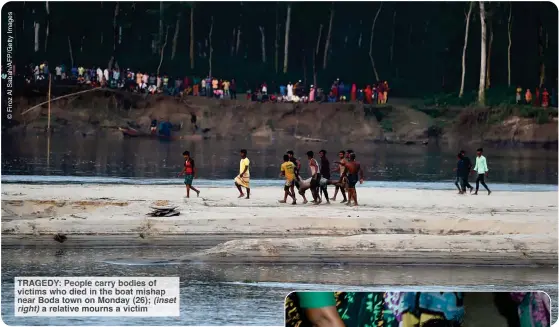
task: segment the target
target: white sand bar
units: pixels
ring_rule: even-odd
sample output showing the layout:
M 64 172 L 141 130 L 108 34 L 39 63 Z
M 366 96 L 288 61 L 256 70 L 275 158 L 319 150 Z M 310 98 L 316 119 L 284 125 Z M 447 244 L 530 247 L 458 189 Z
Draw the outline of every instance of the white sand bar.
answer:
M 2 184 L 2 237 L 7 238 L 29 238 L 62 233 L 70 239 L 86 235 L 110 239 L 116 235 L 132 239 L 144 240 L 187 237 L 191 235 L 243 235 L 243 239 L 230 241 L 200 252 L 199 256 L 218 258 L 244 257 L 256 260 L 282 261 L 301 260 L 305 257 L 326 261 L 342 257 L 350 261 L 379 258 L 409 257 L 411 263 L 420 253 L 424 262 L 453 261 L 468 263 L 557 263 L 558 192 L 495 192 L 488 196 L 484 190 L 477 196 L 459 195 L 452 191 L 370 188 L 358 188 L 359 207 L 347 207 L 338 201 L 329 205 L 294 205 L 277 203 L 283 195 L 282 187 L 267 187 L 253 188 L 251 200 L 238 199 L 236 188 L 203 188 L 199 199 L 193 191 L 189 200 L 184 198 L 184 186 L 124 185 L 46 185 Z M 154 218 L 146 216 L 152 205 L 166 203 L 178 206 L 180 216 L 164 218 Z

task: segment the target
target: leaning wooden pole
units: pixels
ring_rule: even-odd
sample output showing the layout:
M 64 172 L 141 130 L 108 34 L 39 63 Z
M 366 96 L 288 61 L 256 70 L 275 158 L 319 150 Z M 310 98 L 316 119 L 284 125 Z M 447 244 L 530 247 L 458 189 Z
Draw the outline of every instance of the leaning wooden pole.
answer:
M 49 72 L 49 79 L 48 98 L 48 117 L 47 128 L 47 132 L 50 133 L 51 117 L 51 86 L 52 78 L 51 80 L 51 75 Z
M 97 90 L 104 89 L 101 87 L 96 87 L 98 88 L 94 88 L 69 94 L 55 98 L 51 100 L 50 97 L 50 91 L 49 94 L 49 100 L 41 103 L 30 108 L 21 113 L 23 115 L 32 110 L 40 107 L 45 104 L 49 103 L 49 113 L 50 111 L 50 102 L 53 102 L 57 100 L 80 94 Z M 113 91 L 110 89 L 106 89 L 106 91 Z

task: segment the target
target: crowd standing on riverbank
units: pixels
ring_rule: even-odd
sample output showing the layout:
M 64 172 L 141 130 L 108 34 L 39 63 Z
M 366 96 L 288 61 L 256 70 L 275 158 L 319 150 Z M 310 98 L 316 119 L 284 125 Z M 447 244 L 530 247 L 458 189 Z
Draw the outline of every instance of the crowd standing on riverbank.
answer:
M 173 77 L 166 74 L 149 73 L 141 70 L 121 69 L 116 65 L 109 68 L 76 66 L 69 68 L 62 64 L 51 70 L 47 61 L 35 65 L 31 63 L 23 74 L 27 84 L 47 82 L 50 74 L 54 83 L 74 84 L 95 87 L 104 87 L 145 94 L 163 94 L 171 96 L 201 96 L 219 99 L 237 99 L 238 84 L 235 78 L 225 79 L 209 76 L 204 78 L 194 77 Z M 323 102 L 359 102 L 369 104 L 387 104 L 389 90 L 388 81 L 379 81 L 361 88 L 354 83 L 349 86 L 338 78 L 334 81 L 327 92 L 315 85 L 306 86 L 301 80 L 294 83 L 290 82 L 277 85 L 274 81 L 269 86 L 266 81 L 261 83 L 254 88 L 246 87 L 246 100 L 262 102 L 290 102 L 294 103 Z
M 194 77 L 174 77 L 167 74 L 157 74 L 139 70 L 125 69 L 120 69 L 117 64 L 108 68 L 76 66 L 69 68 L 63 64 L 56 66 L 54 70 L 49 69 L 49 65 L 46 61 L 36 65 L 32 63 L 24 69 L 23 76 L 28 84 L 45 82 L 51 73 L 55 83 L 63 83 L 78 84 L 93 87 L 104 87 L 146 94 L 163 94 L 171 96 L 202 96 L 219 99 L 236 99 L 239 86 L 235 78 L 225 79 L 209 76 L 204 78 Z M 355 102 L 367 104 L 387 104 L 390 89 L 387 81 L 378 81 L 360 88 L 356 83 L 346 84 L 338 78 L 332 84 L 328 91 L 315 85 L 306 86 L 300 79 L 296 82 L 280 83 L 272 82 L 269 86 L 265 81 L 251 89 L 245 81 L 246 98 L 251 101 L 266 102 L 291 102 L 295 103 L 322 102 Z M 524 91 L 519 85 L 516 89 L 515 102 L 519 104 L 529 105 L 546 108 L 550 106 L 556 108 L 558 104 L 557 88 L 553 87 L 550 92 L 546 87 L 536 87 L 533 94 L 529 87 Z M 15 75 L 15 64 L 13 70 Z

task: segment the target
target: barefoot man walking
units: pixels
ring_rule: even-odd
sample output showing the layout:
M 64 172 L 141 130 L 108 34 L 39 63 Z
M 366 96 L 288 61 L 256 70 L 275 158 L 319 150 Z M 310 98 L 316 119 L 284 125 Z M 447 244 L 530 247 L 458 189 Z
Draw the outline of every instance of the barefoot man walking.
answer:
M 240 162 L 240 171 L 239 175 L 235 179 L 235 184 L 240 194 L 238 198 L 242 198 L 244 195 L 242 188 L 243 187 L 245 188 L 247 193 L 246 195 L 246 199 L 250 199 L 250 174 L 249 169 L 250 161 L 247 157 L 247 149 L 241 149 L 240 152 L 241 159 Z
M 361 185 L 364 180 L 362 167 L 361 167 L 359 162 L 356 161 L 356 155 L 352 152 L 349 157 L 348 161 L 344 163 L 338 161 L 337 163 L 346 167 L 344 174 L 347 178 L 348 182 L 348 201 L 345 205 L 351 205 L 352 198 L 355 206 L 358 206 L 356 191 L 355 187 L 358 181 Z
M 193 179 L 196 178 L 196 169 L 194 161 L 190 156 L 190 151 L 184 151 L 183 156 L 185 160 L 183 171 L 178 174 L 179 176 L 184 175 L 184 182 L 186 186 L 186 198 L 189 198 L 190 192 L 190 188 L 197 193 L 197 196 L 199 196 L 200 192 L 199 190 L 192 186 Z

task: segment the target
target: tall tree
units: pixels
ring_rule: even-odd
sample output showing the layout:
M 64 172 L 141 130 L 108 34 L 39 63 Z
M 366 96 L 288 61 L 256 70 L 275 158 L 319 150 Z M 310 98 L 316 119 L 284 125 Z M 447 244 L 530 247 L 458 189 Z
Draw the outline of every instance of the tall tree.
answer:
M 478 93 L 478 103 L 481 105 L 485 105 L 485 87 L 487 67 L 486 66 L 487 53 L 486 49 L 487 41 L 487 34 L 486 17 L 485 4 L 482 0 L 479 4 L 480 10 L 481 35 L 481 52 L 480 73 Z
M 275 51 L 274 63 L 275 71 L 276 75 L 278 73 L 279 57 L 279 50 L 280 26 L 278 18 L 279 10 L 279 2 L 276 3 L 275 18 L 275 39 L 274 43 Z
M 486 89 L 489 89 L 491 85 L 491 62 L 492 48 L 494 32 L 493 29 L 493 19 L 492 14 L 493 14 L 490 10 L 486 16 L 488 20 L 488 24 L 487 24 L 489 35 L 488 45 L 487 52 L 487 56 L 486 67 L 487 71 L 486 76 L 486 86 L 485 84 Z
M 179 13 L 178 11 L 177 16 L 175 26 L 173 39 L 171 56 L 171 60 L 173 60 L 175 56 L 177 47 L 178 39 L 180 28 L 181 15 L 181 11 L 179 9 Z
M 376 69 L 375 62 L 372 53 L 373 47 L 374 31 L 377 19 L 382 9 L 383 4 L 382 0 L 374 18 L 371 29 L 371 34 L 369 48 L 369 56 L 373 70 L 373 71 L 375 75 L 376 81 L 380 81 L 379 75 Z
M 466 22 L 465 27 L 465 34 L 463 50 L 462 55 L 462 67 L 461 82 L 459 94 L 459 97 L 462 98 L 464 93 L 465 76 L 466 70 L 466 57 L 469 29 L 470 21 L 474 3 L 472 0 L 469 5 L 469 8 L 465 18 Z
M 284 57 L 283 74 L 287 73 L 288 68 L 288 64 L 289 44 L 289 34 L 291 19 L 291 3 L 288 3 L 287 6 L 286 24 L 285 29 L 285 34 L 284 53 Z
M 390 54 L 389 61 L 391 65 L 393 61 L 394 49 L 395 35 L 396 27 L 396 18 L 397 12 L 395 8 L 393 13 L 392 28 L 391 41 L 390 50 Z
M 333 1 L 331 6 L 330 13 L 330 18 L 328 31 L 327 36 L 325 43 L 324 53 L 323 62 L 323 69 L 327 69 L 327 60 L 330 47 L 330 43 L 332 30 L 334 14 L 335 13 L 334 8 L 334 3 Z
M 240 15 L 239 24 L 237 30 L 236 46 L 235 51 L 235 53 L 237 56 L 240 48 L 241 40 L 241 36 L 242 32 L 241 25 L 243 21 L 243 3 L 241 0 L 240 4 L 241 8 L 240 11 Z
M 510 88 L 511 84 L 511 57 L 512 35 L 512 2 L 509 2 L 509 12 L 507 28 L 508 28 L 508 38 L 507 59 L 507 79 L 508 85 Z
M 115 7 L 113 18 L 113 51 L 116 50 L 116 45 L 119 38 L 119 33 L 117 29 L 117 19 L 119 12 L 119 3 L 117 0 Z
M 194 32 L 194 16 L 195 2 L 190 2 L 190 52 L 190 66 L 191 70 L 193 70 L 195 66 L 194 55 L 195 57 L 194 48 L 195 41 Z
M 266 49 L 265 34 L 265 30 L 263 26 L 259 26 L 259 28 L 261 35 L 261 49 L 262 63 L 266 63 Z
M 47 22 L 45 32 L 44 53 L 45 52 L 46 54 L 47 50 L 47 46 L 49 37 L 50 17 L 50 12 L 49 3 L 47 0 L 45 3 L 46 14 L 47 18 Z
M 212 36 L 213 32 L 214 18 L 212 14 L 211 19 L 211 23 L 209 32 L 208 36 L 209 44 L 209 72 L 208 76 L 212 77 L 212 65 L 213 53 Z

